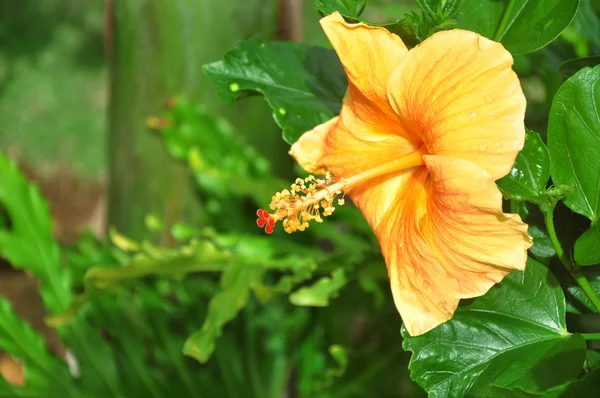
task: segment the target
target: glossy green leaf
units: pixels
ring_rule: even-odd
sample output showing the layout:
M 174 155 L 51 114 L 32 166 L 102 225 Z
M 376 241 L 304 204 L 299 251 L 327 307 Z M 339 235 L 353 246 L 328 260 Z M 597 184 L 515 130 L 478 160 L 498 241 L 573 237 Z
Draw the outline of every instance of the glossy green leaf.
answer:
M 45 304 L 51 313 L 58 313 L 67 309 L 71 300 L 71 278 L 68 270 L 61 265 L 60 258 L 60 250 L 52 235 L 52 223 L 47 204 L 35 185 L 28 182 L 12 161 L 0 154 L 0 209 L 4 206 L 10 219 L 10 227 L 0 228 L 0 255 L 9 261 L 14 267 L 23 269 L 42 279 L 41 294 Z
M 574 250 L 574 258 L 577 264 L 585 266 L 599 264 L 600 262 L 600 224 L 594 224 L 581 236 L 578 239 L 575 243 Z
M 353 17 L 358 17 L 362 12 L 366 4 L 366 0 L 315 0 L 315 6 L 322 14 L 327 15 L 337 11 L 346 16 Z
M 213 84 L 219 96 L 230 103 L 240 98 L 256 94 L 262 94 L 272 108 L 275 121 L 283 130 L 283 137 L 289 143 L 295 142 L 301 134 L 330 119 L 339 112 L 347 84 L 346 76 L 336 55 L 333 51 L 300 43 L 264 42 L 258 39 L 251 39 L 242 42 L 235 48 L 226 53 L 224 60 L 206 65 L 204 71 Z
M 566 61 L 559 65 L 559 72 L 568 77 L 572 76 L 580 70 L 585 67 L 593 67 L 600 64 L 600 56 L 588 56 L 590 57 L 577 58 Z
M 309 306 L 324 307 L 329 305 L 329 300 L 338 296 L 340 290 L 346 283 L 346 277 L 343 269 L 339 268 L 334 271 L 331 277 L 326 277 L 322 278 L 312 285 L 307 287 L 303 287 L 291 294 L 289 298 L 292 303 L 299 306 Z
M 496 41 L 500 41 L 512 54 L 522 54 L 532 52 L 543 47 L 555 39 L 571 22 L 575 16 L 578 8 L 579 0 L 507 0 L 503 1 L 493 0 L 463 0 L 463 4 L 457 16 L 460 28 L 474 31 Z
M 552 158 L 551 173 L 554 184 L 572 186 L 575 190 L 563 201 L 570 209 L 589 218 L 592 223 L 592 227 L 581 239 L 576 247 L 576 259 L 583 260 L 582 264 L 592 264 L 597 257 L 597 249 L 600 245 L 600 237 L 594 227 L 600 215 L 600 155 L 600 86 L 600 65 L 593 68 L 585 68 L 566 81 L 555 96 L 550 113 L 548 132 L 548 147 Z
M 581 371 L 585 355 L 586 345 L 582 336 L 569 334 L 566 329 L 565 318 L 565 299 L 561 288 L 546 267 L 530 259 L 524 272 L 514 271 L 484 296 L 462 303 L 451 320 L 421 336 L 410 337 L 403 328 L 404 348 L 414 353 L 410 364 L 411 378 L 421 385 L 432 397 L 488 396 L 490 386 L 509 388 L 520 388 L 530 391 L 543 391 L 574 379 Z
M 528 130 L 527 129 L 524 147 L 517 156 L 513 167 L 508 175 L 496 182 L 498 186 L 506 198 L 511 199 L 536 202 L 539 201 L 545 190 L 550 174 L 550 156 L 546 147 L 538 133 Z

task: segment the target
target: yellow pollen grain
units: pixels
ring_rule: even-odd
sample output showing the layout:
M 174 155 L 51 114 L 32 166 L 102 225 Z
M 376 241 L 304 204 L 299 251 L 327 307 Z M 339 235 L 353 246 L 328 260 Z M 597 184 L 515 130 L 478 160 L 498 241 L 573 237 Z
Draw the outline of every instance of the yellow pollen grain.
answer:
M 291 233 L 298 231 L 303 231 L 309 227 L 309 223 L 313 220 L 318 223 L 323 222 L 323 218 L 332 214 L 336 208 L 333 205 L 335 198 L 342 193 L 342 189 L 329 190 L 328 186 L 332 184 L 333 180 L 331 174 L 327 172 L 324 179 L 319 179 L 311 175 L 303 179 L 297 178 L 291 186 L 291 190 L 285 189 L 272 196 L 272 200 L 269 207 L 273 212 L 271 215 L 276 222 L 281 220 L 285 231 Z M 338 198 L 338 205 L 344 205 L 344 200 Z

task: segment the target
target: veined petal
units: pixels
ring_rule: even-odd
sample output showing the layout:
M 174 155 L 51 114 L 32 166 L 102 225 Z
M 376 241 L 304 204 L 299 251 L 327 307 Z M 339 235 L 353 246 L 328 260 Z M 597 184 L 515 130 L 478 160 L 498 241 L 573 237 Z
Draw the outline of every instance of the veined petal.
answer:
M 401 39 L 384 28 L 369 26 L 361 23 L 353 24 L 346 23 L 340 13 L 336 12 L 321 19 L 321 25 L 342 63 L 347 74 L 349 83 L 349 89 L 344 102 L 344 108 L 350 109 L 341 111 L 342 119 L 353 135 L 365 140 L 376 140 L 383 139 L 387 135 L 403 135 L 409 139 L 408 133 L 401 127 L 402 123 L 398 116 L 391 107 L 387 93 L 387 82 L 400 62 L 406 55 L 408 51 Z
M 325 170 L 331 172 L 335 179 L 339 180 L 350 177 L 398 158 L 417 149 L 403 138 L 397 135 L 391 135 L 379 141 L 361 140 L 349 132 L 340 118 L 336 117 L 301 136 L 297 142 L 291 147 L 290 153 L 304 169 L 311 173 L 324 174 Z M 380 219 L 395 199 L 398 188 L 408 177 L 410 173 L 400 170 L 398 172 L 369 179 L 347 190 L 347 194 L 362 210 L 367 220 L 374 229 Z
M 532 244 L 525 225 L 517 215 L 503 213 L 501 207 L 501 195 L 489 173 L 474 163 L 445 156 L 426 155 L 424 158 L 427 168 L 423 168 L 402 186 L 395 201 L 385 215 L 376 230 L 388 268 L 394 300 L 410 335 L 419 335 L 450 319 L 458 305 L 459 299 L 480 296 L 514 269 L 524 269 L 528 249 Z
M 518 151 L 523 148 L 525 135 L 524 118 L 526 102 L 517 77 L 511 68 L 513 61 L 511 55 L 502 46 L 475 33 L 461 30 L 438 32 L 412 50 L 403 59 L 391 78 L 388 87 L 390 99 L 394 108 L 419 133 L 430 154 L 447 155 L 475 163 L 490 173 L 495 180 L 505 175 L 510 171 Z
M 327 170 L 323 164 L 322 159 L 324 155 L 326 143 L 326 138 L 329 134 L 336 126 L 339 120 L 338 115 L 328 121 L 303 134 L 292 146 L 289 152 L 303 169 L 312 174 L 324 174 Z

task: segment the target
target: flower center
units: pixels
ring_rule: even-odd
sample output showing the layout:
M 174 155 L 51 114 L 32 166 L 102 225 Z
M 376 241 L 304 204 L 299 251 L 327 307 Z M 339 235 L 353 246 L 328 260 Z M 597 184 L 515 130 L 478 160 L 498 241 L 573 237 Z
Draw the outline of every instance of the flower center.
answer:
M 274 224 L 281 220 L 285 231 L 291 233 L 304 230 L 308 227 L 311 220 L 321 223 L 324 217 L 331 215 L 335 209 L 333 203 L 337 197 L 358 184 L 387 174 L 400 172 L 415 167 L 424 165 L 423 155 L 427 153 L 425 147 L 423 146 L 418 149 L 393 160 L 379 165 L 347 178 L 341 178 L 336 183 L 328 171 L 323 179 L 319 179 L 311 175 L 303 179 L 298 178 L 291 187 L 275 194 L 270 204 L 271 213 L 261 209 L 257 211 L 257 223 L 260 228 L 265 227 L 265 232 L 269 234 L 273 232 Z M 344 205 L 344 196 L 336 201 L 338 205 Z

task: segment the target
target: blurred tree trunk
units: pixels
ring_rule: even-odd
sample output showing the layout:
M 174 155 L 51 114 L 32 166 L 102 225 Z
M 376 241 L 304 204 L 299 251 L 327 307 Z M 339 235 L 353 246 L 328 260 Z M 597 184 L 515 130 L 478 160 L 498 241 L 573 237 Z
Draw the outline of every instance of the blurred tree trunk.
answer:
M 303 33 L 304 29 L 303 24 L 303 15 L 304 11 L 303 6 L 303 0 L 279 0 L 279 13 L 277 35 L 279 40 L 283 40 L 299 42 L 303 41 Z
M 275 37 L 277 26 L 277 0 L 106 0 L 106 43 L 110 69 L 109 140 L 109 224 L 137 239 L 148 238 L 143 219 L 150 212 L 162 219 L 167 226 L 177 219 L 192 222 L 199 209 L 194 199 L 186 170 L 172 161 L 165 152 L 159 140 L 145 128 L 145 118 L 162 113 L 166 99 L 175 94 L 185 94 L 228 119 L 252 141 L 274 141 L 279 148 L 267 148 L 272 153 L 282 152 L 281 138 L 263 101 L 243 101 L 234 108 L 226 109 L 214 95 L 212 87 L 202 73 L 201 66 L 206 63 L 222 59 L 224 53 L 242 39 L 250 36 Z

